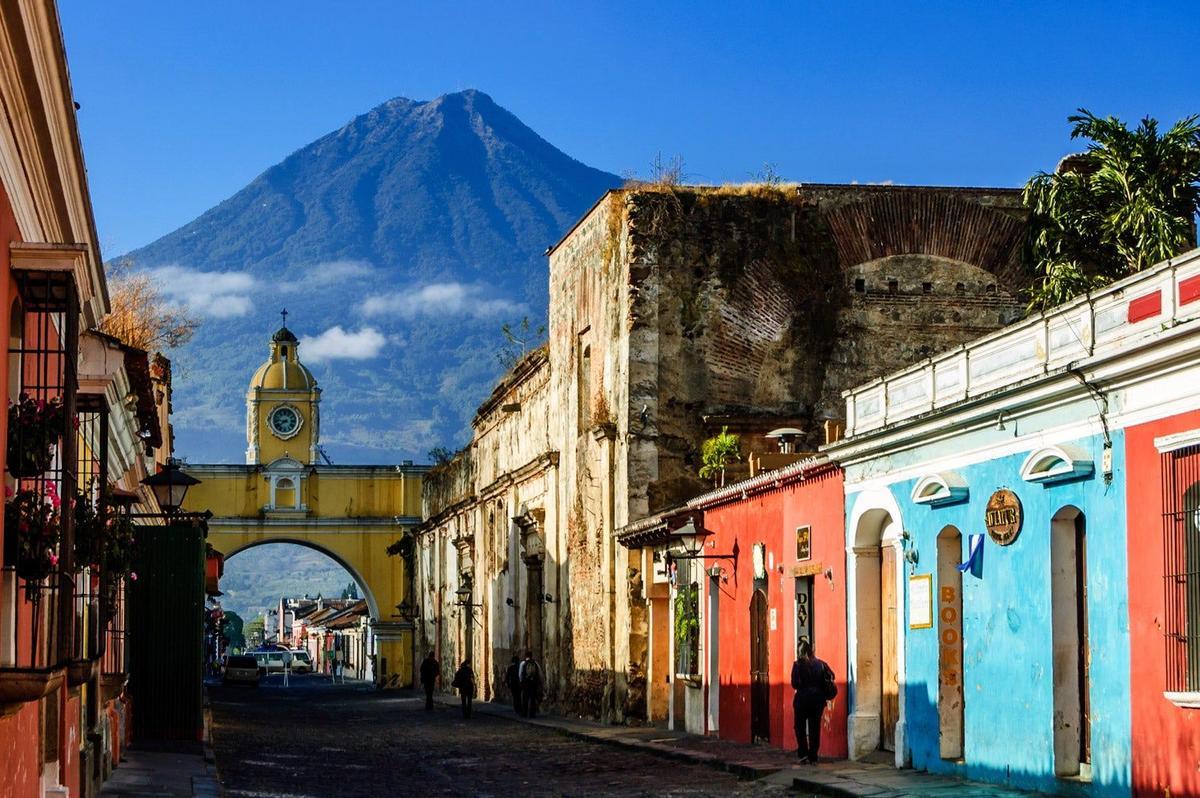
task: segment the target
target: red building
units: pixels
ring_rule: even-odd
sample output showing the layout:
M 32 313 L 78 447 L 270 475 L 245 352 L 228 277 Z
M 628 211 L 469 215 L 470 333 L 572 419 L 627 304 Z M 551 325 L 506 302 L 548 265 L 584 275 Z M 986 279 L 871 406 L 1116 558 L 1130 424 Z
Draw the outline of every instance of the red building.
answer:
M 1200 795 L 1200 628 L 1200 410 L 1193 410 L 1126 428 L 1129 609 L 1133 794 L 1143 796 Z
M 785 749 L 796 748 L 790 676 L 800 639 L 812 641 L 816 655 L 828 663 L 836 675 L 840 693 L 825 710 L 821 756 L 842 758 L 847 755 L 846 712 L 847 659 L 844 509 L 842 469 L 823 459 L 809 459 L 720 489 L 688 502 L 688 508 L 703 512 L 705 573 L 701 602 L 707 618 L 707 661 L 716 663 L 704 675 L 709 733 L 740 742 L 761 740 Z M 736 559 L 710 557 L 736 553 Z

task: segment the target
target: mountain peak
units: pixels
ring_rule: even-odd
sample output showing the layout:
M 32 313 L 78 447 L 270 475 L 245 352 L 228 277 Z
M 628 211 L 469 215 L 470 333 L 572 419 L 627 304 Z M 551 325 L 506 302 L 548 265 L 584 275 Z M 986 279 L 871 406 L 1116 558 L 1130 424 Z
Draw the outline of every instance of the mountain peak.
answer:
M 335 347 L 327 347 L 326 363 L 315 366 L 325 391 L 325 439 L 338 462 L 417 457 L 460 438 L 498 369 L 486 352 L 495 351 L 500 324 L 544 315 L 549 288 L 543 252 L 606 190 L 621 183 L 618 177 L 587 166 L 561 152 L 480 90 L 470 88 L 425 101 L 394 97 L 286 157 L 235 194 L 177 230 L 126 256 L 141 268 L 172 265 L 201 272 L 236 272 L 251 287 L 239 301 L 222 307 L 227 317 L 205 325 L 179 357 L 197 364 L 180 380 L 176 418 L 181 450 L 196 460 L 223 461 L 244 448 L 241 425 L 244 382 L 256 364 L 258 334 L 255 311 L 274 306 L 282 292 L 308 318 L 326 320 L 315 336 L 340 325 L 339 335 L 370 328 L 379 344 L 367 365 Z M 420 296 L 452 297 L 435 307 Z M 385 385 L 404 386 L 401 399 Z

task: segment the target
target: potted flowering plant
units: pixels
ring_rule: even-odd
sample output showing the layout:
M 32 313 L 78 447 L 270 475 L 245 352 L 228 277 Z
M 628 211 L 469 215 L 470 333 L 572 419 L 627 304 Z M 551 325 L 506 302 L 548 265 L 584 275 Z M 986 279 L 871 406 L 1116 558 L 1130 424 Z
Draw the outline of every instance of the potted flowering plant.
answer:
M 74 563 L 77 570 L 88 566 L 97 567 L 101 565 L 103 548 L 105 540 L 106 531 L 96 507 L 92 504 L 90 491 L 77 492 L 73 503 L 74 523 Z
M 58 397 L 49 400 L 33 399 L 23 392 L 17 402 L 10 402 L 8 416 L 7 468 L 12 475 L 19 478 L 37 476 L 46 472 L 53 460 L 53 448 L 63 433 L 64 413 L 61 401 Z
M 46 497 L 33 490 L 21 490 L 10 496 L 5 505 L 5 564 L 15 567 L 16 575 L 25 580 L 30 599 L 36 595 L 36 584 L 51 574 L 58 565 L 58 549 L 61 533 L 60 503 L 55 496 Z
M 115 513 L 110 515 L 105 524 L 106 529 L 100 547 L 100 561 L 102 577 L 104 621 L 111 619 L 115 613 L 120 584 L 125 577 L 137 578 L 132 572 L 134 545 L 134 525 L 132 520 L 126 513 Z

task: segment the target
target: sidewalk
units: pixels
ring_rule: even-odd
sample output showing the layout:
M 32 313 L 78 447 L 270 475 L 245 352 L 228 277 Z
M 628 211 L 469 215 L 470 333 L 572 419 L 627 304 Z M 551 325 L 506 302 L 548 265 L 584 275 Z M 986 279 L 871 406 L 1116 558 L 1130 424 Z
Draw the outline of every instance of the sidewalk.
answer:
M 203 742 L 173 742 L 136 744 L 125 751 L 123 760 L 99 790 L 99 796 L 110 798 L 219 798 L 220 789 L 211 741 L 211 715 L 206 691 L 204 698 L 204 719 Z
M 124 759 L 101 788 L 99 795 L 108 798 L 194 798 L 217 798 L 219 792 L 216 770 L 211 757 L 211 750 L 198 743 L 156 747 L 136 746 L 127 750 Z
M 591 721 L 548 715 L 531 719 L 519 717 L 510 705 L 488 702 L 474 702 L 474 711 L 553 730 L 563 734 L 625 748 L 651 752 L 669 758 L 705 765 L 729 772 L 745 779 L 759 779 L 793 787 L 800 795 L 893 798 L 905 796 L 968 796 L 972 798 L 1025 798 L 1042 794 L 907 770 L 898 770 L 889 765 L 841 760 L 824 762 L 816 766 L 798 765 L 794 753 L 767 746 L 742 744 L 716 738 L 689 734 L 660 728 L 605 725 Z M 447 694 L 438 694 L 441 703 L 458 707 L 458 699 Z

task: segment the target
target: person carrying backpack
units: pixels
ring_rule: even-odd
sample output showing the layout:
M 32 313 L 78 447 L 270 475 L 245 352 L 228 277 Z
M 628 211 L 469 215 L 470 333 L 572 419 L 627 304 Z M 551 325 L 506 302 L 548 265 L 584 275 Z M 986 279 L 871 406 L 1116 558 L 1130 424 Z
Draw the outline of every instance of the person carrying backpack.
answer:
M 826 702 L 833 699 L 838 693 L 833 672 L 826 662 L 814 656 L 811 643 L 806 640 L 799 644 L 799 657 L 792 667 L 791 683 L 796 692 L 793 703 L 796 736 L 798 748 L 797 753 L 801 763 L 817 764 L 820 744 L 821 724 Z
M 536 716 L 542 695 L 543 677 L 540 665 L 534 660 L 532 651 L 527 649 L 524 661 L 520 665 L 519 676 L 525 712 L 522 714 L 531 718 Z

